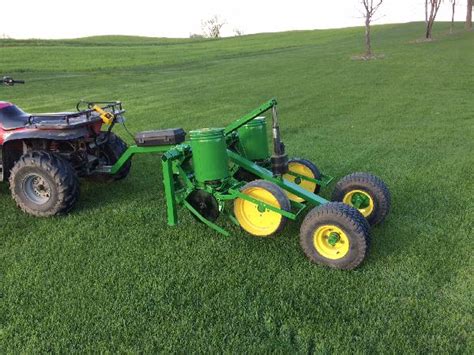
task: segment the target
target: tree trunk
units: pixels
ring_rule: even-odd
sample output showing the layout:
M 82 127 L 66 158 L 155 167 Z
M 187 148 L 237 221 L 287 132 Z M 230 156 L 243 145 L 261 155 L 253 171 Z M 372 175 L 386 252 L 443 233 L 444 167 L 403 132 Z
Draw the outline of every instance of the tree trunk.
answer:
M 473 0 L 467 0 L 467 11 L 466 20 L 466 24 L 465 25 L 467 31 L 472 30 L 472 16 L 473 4 Z
M 426 30 L 425 37 L 427 40 L 431 40 L 432 38 L 432 34 L 433 20 L 431 15 L 430 15 L 426 26 Z
M 429 23 L 428 22 L 428 0 L 425 0 L 425 24 Z
M 432 27 L 430 19 L 427 24 L 426 29 L 425 37 L 427 40 L 431 40 L 432 38 Z
M 452 17 L 451 22 L 450 33 L 453 34 L 454 30 L 455 11 L 456 1 L 457 0 L 452 0 Z
M 427 11 L 427 18 L 426 29 L 425 38 L 428 40 L 432 38 L 432 24 L 433 10 L 433 6 L 431 3 L 431 10 L 429 16 L 428 13 L 428 8 Z
M 370 17 L 369 13 L 366 18 L 365 25 L 365 35 L 366 51 L 366 55 L 367 57 L 371 57 L 372 56 L 371 39 Z
M 432 31 L 437 14 L 442 0 L 430 0 L 430 12 L 428 17 L 428 21 L 426 25 L 426 31 L 425 36 L 427 40 L 431 40 L 432 38 Z

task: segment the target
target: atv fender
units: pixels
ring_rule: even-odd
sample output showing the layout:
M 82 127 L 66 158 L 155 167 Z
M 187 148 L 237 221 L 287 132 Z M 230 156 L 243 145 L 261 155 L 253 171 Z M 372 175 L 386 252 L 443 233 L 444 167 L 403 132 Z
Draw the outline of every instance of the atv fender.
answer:
M 31 129 L 19 130 L 21 131 L 5 132 L 4 135 L 4 139 L 3 144 L 15 140 L 36 139 L 59 140 L 64 140 L 62 141 L 84 138 L 90 135 L 90 133 L 87 127 L 82 127 L 80 128 L 64 130 L 51 130 Z

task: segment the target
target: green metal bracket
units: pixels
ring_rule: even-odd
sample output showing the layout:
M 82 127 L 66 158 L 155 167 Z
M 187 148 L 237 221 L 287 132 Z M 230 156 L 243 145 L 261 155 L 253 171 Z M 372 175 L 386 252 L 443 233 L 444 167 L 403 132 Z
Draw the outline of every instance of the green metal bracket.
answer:
M 240 225 L 238 221 L 231 212 L 224 208 L 222 211 L 224 215 L 230 219 L 233 224 L 239 227 L 240 227 Z
M 167 160 L 162 159 L 163 175 L 163 182 L 164 186 L 167 209 L 167 213 L 168 225 L 173 226 L 177 224 L 177 217 L 176 198 L 174 186 L 172 164 L 172 160 L 166 159 Z
M 288 174 L 294 176 L 303 180 L 309 181 L 317 184 L 321 186 L 327 187 L 334 179 L 334 177 L 322 174 L 320 179 L 315 179 L 292 171 L 288 171 L 287 175 Z
M 179 164 L 178 162 L 176 165 L 175 163 L 175 169 L 182 178 L 184 180 L 185 184 L 188 189 L 193 190 L 195 187 L 191 181 L 188 177 L 187 174 Z
M 183 203 L 186 208 L 202 222 L 211 228 L 225 236 L 230 236 L 230 233 L 225 230 L 216 224 L 206 219 L 185 200 L 184 199 Z
M 270 109 L 277 105 L 276 99 L 271 99 L 254 110 L 233 122 L 224 129 L 224 135 L 228 135 L 235 131 L 244 125 L 265 112 Z
M 236 197 L 243 199 L 252 203 L 258 206 L 262 211 L 269 210 L 275 212 L 288 218 L 294 220 L 297 218 L 297 214 L 283 210 L 279 208 L 266 203 L 263 201 L 256 199 L 249 195 L 243 193 L 237 190 L 231 189 L 228 192 Z
M 160 146 L 141 147 L 134 145 L 132 145 L 123 153 L 114 165 L 112 165 L 110 172 L 112 174 L 116 174 L 122 168 L 124 164 L 126 164 L 131 157 L 136 154 L 157 153 L 164 153 L 170 150 L 173 146 L 172 145 Z
M 305 210 L 307 206 L 305 204 L 290 200 L 291 206 L 292 204 L 292 209 L 297 211 L 296 212 L 295 215 L 298 216 L 299 216 L 301 212 Z
M 320 196 L 310 192 L 302 188 L 298 185 L 283 179 L 274 176 L 272 172 L 248 160 L 236 153 L 228 149 L 228 155 L 230 160 L 235 164 L 240 166 L 246 170 L 254 174 L 260 178 L 274 183 L 284 190 L 289 192 L 301 198 L 305 201 L 311 204 L 316 206 L 328 203 L 329 201 L 325 199 Z

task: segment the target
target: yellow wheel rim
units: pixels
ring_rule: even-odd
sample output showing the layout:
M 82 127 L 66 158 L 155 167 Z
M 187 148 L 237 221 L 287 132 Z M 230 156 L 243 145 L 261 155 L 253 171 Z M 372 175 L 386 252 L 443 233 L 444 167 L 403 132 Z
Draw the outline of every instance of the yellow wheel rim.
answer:
M 350 244 L 349 239 L 344 231 L 338 227 L 334 225 L 325 225 L 318 227 L 313 236 L 313 243 L 315 248 L 319 254 L 328 259 L 335 260 L 343 258 L 349 252 Z
M 371 215 L 374 209 L 374 203 L 372 198 L 367 192 L 360 190 L 353 190 L 345 194 L 342 202 L 357 209 L 361 212 L 364 217 L 367 217 Z
M 255 204 L 237 197 L 234 204 L 234 212 L 235 216 L 242 228 L 252 235 L 265 237 L 273 234 L 279 227 L 283 217 L 278 213 L 260 208 Z M 259 187 L 250 187 L 241 192 L 275 207 L 280 208 L 281 207 L 276 197 L 266 189 Z
M 318 185 L 313 182 L 299 178 L 290 174 L 284 174 L 283 177 L 286 180 L 298 184 L 302 188 L 313 193 Z M 289 171 L 305 176 L 315 179 L 316 178 L 311 170 L 306 166 L 298 162 L 289 162 L 288 167 Z M 289 199 L 296 202 L 303 202 L 303 199 L 291 193 L 287 192 L 286 193 Z

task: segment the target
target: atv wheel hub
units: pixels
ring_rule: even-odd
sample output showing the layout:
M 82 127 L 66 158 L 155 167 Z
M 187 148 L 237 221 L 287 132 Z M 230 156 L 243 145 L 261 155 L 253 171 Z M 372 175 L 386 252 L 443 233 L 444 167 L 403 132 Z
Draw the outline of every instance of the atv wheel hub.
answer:
M 48 182 L 42 177 L 38 175 L 34 174 L 30 174 L 24 179 L 23 184 L 23 189 L 25 196 L 33 202 L 37 204 L 43 204 L 49 201 L 51 193 L 51 188 Z

